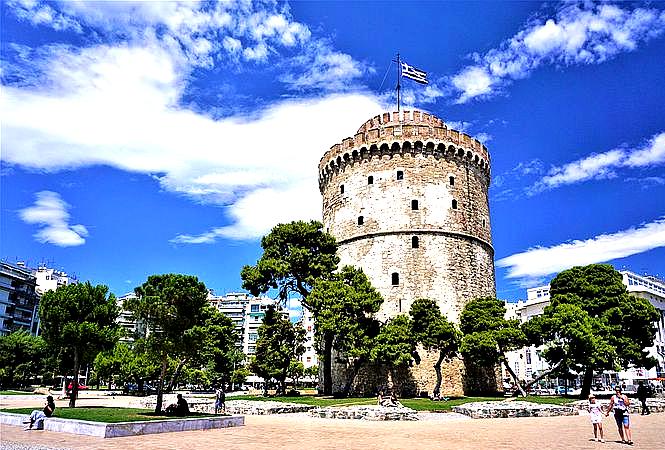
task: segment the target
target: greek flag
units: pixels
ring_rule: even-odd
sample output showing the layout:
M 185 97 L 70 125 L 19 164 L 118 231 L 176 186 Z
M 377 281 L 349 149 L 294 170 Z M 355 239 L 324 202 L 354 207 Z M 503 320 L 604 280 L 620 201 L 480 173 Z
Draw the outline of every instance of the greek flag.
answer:
M 410 79 L 420 84 L 428 84 L 427 76 L 426 72 L 409 65 L 407 63 L 401 62 L 402 68 L 402 76 Z

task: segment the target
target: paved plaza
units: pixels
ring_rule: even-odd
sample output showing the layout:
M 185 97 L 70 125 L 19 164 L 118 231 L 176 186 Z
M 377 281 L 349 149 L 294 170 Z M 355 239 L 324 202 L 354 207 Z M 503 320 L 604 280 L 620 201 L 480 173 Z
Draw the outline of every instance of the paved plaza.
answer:
M 619 438 L 611 416 L 604 421 L 607 443 L 591 442 L 591 427 L 587 416 L 503 419 L 470 419 L 451 414 L 427 414 L 419 422 L 376 422 L 311 418 L 303 414 L 292 415 L 247 416 L 245 427 L 107 439 L 40 431 L 26 432 L 17 427 L 0 426 L 1 448 L 31 448 L 20 444 L 63 449 L 106 449 L 110 450 L 153 449 L 167 450 L 226 449 L 270 450 L 275 449 L 406 449 L 410 450 L 423 449 L 487 450 L 492 449 L 627 449 L 629 446 L 614 442 Z M 634 448 L 657 450 L 665 450 L 665 414 L 652 414 L 648 416 L 632 415 Z

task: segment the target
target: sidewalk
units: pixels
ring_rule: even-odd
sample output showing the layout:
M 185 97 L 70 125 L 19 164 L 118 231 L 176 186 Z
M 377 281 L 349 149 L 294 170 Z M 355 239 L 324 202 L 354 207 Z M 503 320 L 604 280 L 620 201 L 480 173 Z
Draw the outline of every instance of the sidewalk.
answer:
M 373 422 L 353 420 L 334 420 L 309 418 L 302 415 L 284 416 L 247 416 L 245 427 L 107 439 L 40 431 L 26 432 L 17 427 L 0 426 L 2 449 L 10 442 L 44 445 L 52 448 L 122 450 L 137 449 L 182 450 L 198 450 L 228 449 L 241 450 L 306 449 L 336 450 L 342 449 L 384 450 L 389 449 L 427 450 L 432 449 L 477 450 L 504 449 L 509 450 L 558 449 L 565 450 L 588 449 L 621 449 L 636 448 L 648 450 L 661 450 L 665 448 L 665 414 L 653 414 L 649 416 L 631 415 L 635 445 L 631 447 L 616 442 L 618 435 L 612 417 L 604 419 L 606 444 L 590 441 L 592 429 L 587 416 L 472 420 L 427 420 L 416 422 Z

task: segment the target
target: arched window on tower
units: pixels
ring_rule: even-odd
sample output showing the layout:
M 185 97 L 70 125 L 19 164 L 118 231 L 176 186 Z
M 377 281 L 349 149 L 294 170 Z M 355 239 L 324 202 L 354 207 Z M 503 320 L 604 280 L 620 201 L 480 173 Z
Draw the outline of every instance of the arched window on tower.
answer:
M 417 236 L 413 236 L 411 239 L 412 248 L 419 248 L 419 237 Z
M 393 272 L 395 273 L 392 273 L 392 285 L 395 286 L 399 285 L 399 275 L 397 272 Z
M 458 204 L 457 200 L 453 199 L 452 202 L 452 209 L 456 209 L 458 208 Z
M 368 185 L 372 185 L 374 180 L 373 176 L 368 176 L 367 182 L 368 180 Z
M 404 176 L 404 172 L 400 170 L 398 170 L 396 175 L 396 179 L 399 180 L 403 180 Z
M 362 216 L 358 216 L 358 217 L 357 221 L 358 225 L 363 225 L 364 223 L 364 217 Z
M 340 185 L 340 194 L 344 194 L 344 185 L 342 185 L 344 184 Z
M 455 182 L 455 178 L 454 176 L 450 176 L 449 179 L 449 184 L 452 186 L 454 186 Z
M 418 200 L 412 200 L 411 202 L 411 206 L 412 210 L 417 210 L 419 209 Z

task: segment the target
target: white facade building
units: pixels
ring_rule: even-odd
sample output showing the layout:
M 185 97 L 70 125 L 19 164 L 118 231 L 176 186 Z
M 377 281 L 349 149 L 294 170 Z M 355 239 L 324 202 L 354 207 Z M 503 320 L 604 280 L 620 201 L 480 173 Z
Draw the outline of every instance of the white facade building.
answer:
M 660 318 L 657 322 L 657 329 L 654 341 L 654 346 L 648 349 L 649 354 L 657 359 L 657 366 L 649 370 L 642 368 L 629 368 L 617 374 L 605 374 L 629 384 L 637 384 L 637 380 L 650 378 L 665 377 L 665 281 L 649 276 L 641 276 L 629 271 L 620 271 L 629 293 L 636 296 L 647 299 L 658 311 Z M 535 316 L 543 314 L 544 308 L 550 304 L 550 298 L 549 285 L 527 289 L 527 300 L 506 304 L 506 319 L 518 319 L 523 323 Z M 549 366 L 538 354 L 539 348 L 532 346 L 507 353 L 508 363 L 520 379 L 531 379 L 533 374 L 547 370 Z
M 287 319 L 289 318 L 288 311 L 281 306 L 279 302 L 268 297 L 254 297 L 246 293 L 229 293 L 223 296 L 215 296 L 211 291 L 208 296 L 208 300 L 213 307 L 231 319 L 234 323 L 239 339 L 236 343 L 236 347 L 244 353 L 248 358 L 255 354 L 256 350 L 256 342 L 258 339 L 258 328 L 263 322 L 267 310 L 270 305 L 274 305 L 281 314 Z
M 318 360 L 314 342 L 315 329 L 314 318 L 311 312 L 303 307 L 302 316 L 299 322 L 305 331 L 305 342 L 304 344 L 305 350 L 300 359 L 306 369 L 307 368 L 313 366 L 318 366 Z
M 66 272 L 44 266 L 40 266 L 35 270 L 33 270 L 33 275 L 35 276 L 37 284 L 37 292 L 41 295 L 47 291 L 52 290 L 56 290 L 58 287 L 79 282 L 75 276 L 69 275 Z

